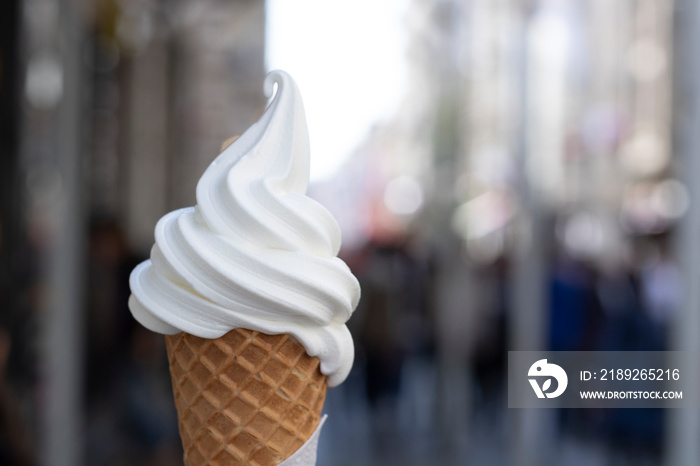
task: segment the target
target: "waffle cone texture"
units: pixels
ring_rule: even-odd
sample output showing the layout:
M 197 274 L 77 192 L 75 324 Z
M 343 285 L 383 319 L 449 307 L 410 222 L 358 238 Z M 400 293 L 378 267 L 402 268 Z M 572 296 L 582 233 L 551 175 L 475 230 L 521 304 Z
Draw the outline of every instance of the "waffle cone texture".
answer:
M 245 329 L 234 329 L 218 339 L 205 339 L 185 333 L 166 336 L 166 344 L 184 454 L 184 466 L 236 466 L 240 465 L 267 466 L 277 465 L 290 456 L 309 439 L 319 424 L 327 387 L 326 377 L 320 372 L 318 359 L 308 355 L 300 344 L 288 335 L 268 335 Z

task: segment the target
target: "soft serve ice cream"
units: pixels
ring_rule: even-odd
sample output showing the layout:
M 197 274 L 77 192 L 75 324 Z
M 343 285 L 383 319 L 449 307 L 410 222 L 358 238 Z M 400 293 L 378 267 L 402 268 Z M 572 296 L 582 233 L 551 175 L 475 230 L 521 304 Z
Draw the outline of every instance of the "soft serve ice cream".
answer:
M 323 206 L 305 195 L 309 179 L 309 141 L 303 105 L 297 86 L 288 74 L 275 70 L 265 80 L 265 94 L 270 97 L 276 83 L 277 91 L 261 119 L 216 158 L 201 177 L 196 190 L 197 206 L 168 213 L 157 223 L 151 257 L 133 270 L 130 280 L 132 295 L 128 304 L 134 317 L 149 330 L 165 334 L 187 333 L 209 339 L 218 338 L 235 328 L 244 328 L 268 334 L 290 334 L 302 344 L 308 354 L 319 358 L 321 372 L 327 376 L 329 386 L 338 385 L 348 376 L 354 357 L 353 341 L 345 323 L 357 305 L 360 293 L 358 282 L 344 262 L 337 257 L 340 246 L 340 231 L 335 219 Z

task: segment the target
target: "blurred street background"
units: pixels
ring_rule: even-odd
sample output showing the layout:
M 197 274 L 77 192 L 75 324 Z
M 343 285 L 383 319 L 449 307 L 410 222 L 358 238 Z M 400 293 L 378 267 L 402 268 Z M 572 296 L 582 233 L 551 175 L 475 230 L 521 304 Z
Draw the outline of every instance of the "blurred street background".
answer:
M 325 2 L 318 0 L 3 0 L 0 4 L 0 465 L 179 465 L 182 460 L 163 338 L 138 326 L 127 309 L 129 272 L 149 254 L 156 222 L 165 212 L 195 204 L 195 185 L 224 140 L 241 133 L 260 117 L 267 103 L 261 88 L 267 70 L 283 68 L 298 80 L 310 128 L 312 181 L 309 193 L 332 211 L 344 232 L 341 255 L 362 283 L 362 300 L 349 324 L 357 348 L 354 368 L 346 383 L 329 391 L 326 406 L 329 417 L 320 440 L 318 465 L 554 465 L 591 466 L 700 465 L 700 411 L 642 409 L 528 410 L 506 408 L 505 363 L 508 350 L 700 350 L 700 1 L 683 0 L 364 0 Z

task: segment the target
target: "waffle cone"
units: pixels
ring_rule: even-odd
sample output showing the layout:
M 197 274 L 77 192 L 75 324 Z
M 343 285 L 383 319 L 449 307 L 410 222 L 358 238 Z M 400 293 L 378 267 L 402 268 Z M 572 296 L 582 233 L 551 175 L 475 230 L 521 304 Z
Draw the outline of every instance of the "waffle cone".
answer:
M 250 465 L 261 466 L 276 465 L 285 460 L 310 438 L 319 423 L 327 387 L 326 377 L 320 372 L 318 359 L 307 354 L 301 345 L 288 335 L 268 335 L 245 329 L 234 329 L 218 339 L 205 339 L 185 333 L 165 336 L 186 466 L 199 466 Z

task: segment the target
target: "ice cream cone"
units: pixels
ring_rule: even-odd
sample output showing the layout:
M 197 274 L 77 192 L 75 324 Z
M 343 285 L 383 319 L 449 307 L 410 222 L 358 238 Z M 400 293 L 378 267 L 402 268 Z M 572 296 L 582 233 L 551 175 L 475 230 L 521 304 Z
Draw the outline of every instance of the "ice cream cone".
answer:
M 319 371 L 319 360 L 308 355 L 300 344 L 288 335 L 268 335 L 245 329 L 234 329 L 218 339 L 205 339 L 185 333 L 165 336 L 186 466 L 225 465 L 277 465 L 290 456 L 310 438 L 319 423 L 327 388 L 326 376 Z
M 178 209 L 163 216 L 155 226 L 155 242 L 149 259 L 137 265 L 131 273 L 129 307 L 134 317 L 149 330 L 165 335 L 186 466 L 277 465 L 283 462 L 310 465 L 315 463 L 316 447 L 327 386 L 338 386 L 349 374 L 354 357 L 353 340 L 346 325 L 360 297 L 359 283 L 345 263 L 337 257 L 341 244 L 340 229 L 331 213 L 306 195 L 309 175 L 309 142 L 302 100 L 297 86 L 287 73 L 274 70 L 265 80 L 266 95 L 272 98 L 263 115 L 235 142 L 230 138 L 197 182 L 196 206 Z

